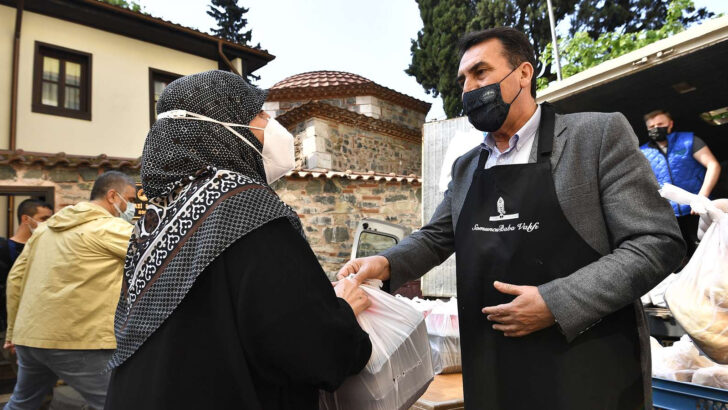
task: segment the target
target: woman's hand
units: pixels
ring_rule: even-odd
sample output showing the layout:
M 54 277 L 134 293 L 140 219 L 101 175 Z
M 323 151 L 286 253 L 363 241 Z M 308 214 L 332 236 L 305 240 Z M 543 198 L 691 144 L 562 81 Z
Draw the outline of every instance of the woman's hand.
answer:
M 343 280 L 335 284 L 334 289 L 337 296 L 345 300 L 351 307 L 355 315 L 357 315 L 368 308 L 371 303 L 366 293 L 360 288 L 358 283 L 348 279 Z

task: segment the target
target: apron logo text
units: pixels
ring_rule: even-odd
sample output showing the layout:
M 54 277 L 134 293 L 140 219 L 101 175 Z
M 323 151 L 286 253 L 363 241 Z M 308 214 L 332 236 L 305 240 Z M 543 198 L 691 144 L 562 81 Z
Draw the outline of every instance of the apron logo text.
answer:
M 519 223 L 515 225 L 504 225 L 502 224 L 497 227 L 481 227 L 476 223 L 471 230 L 475 231 L 488 232 L 493 232 L 497 233 L 502 232 L 509 232 L 518 230 L 520 231 L 524 231 L 528 233 L 532 232 L 540 228 L 540 222 L 532 222 L 530 223 Z

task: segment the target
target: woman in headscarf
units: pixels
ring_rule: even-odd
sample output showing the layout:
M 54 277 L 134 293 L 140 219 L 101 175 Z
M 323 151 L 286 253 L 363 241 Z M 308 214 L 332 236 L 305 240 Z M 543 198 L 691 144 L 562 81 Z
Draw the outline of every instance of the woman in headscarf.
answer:
M 279 199 L 268 184 L 293 168 L 293 136 L 261 110 L 267 93 L 250 85 L 241 77 L 222 71 L 209 71 L 177 79 L 164 90 L 157 104 L 158 119 L 148 134 L 143 151 L 141 175 L 144 192 L 149 200 L 145 216 L 136 224 L 125 263 L 123 284 L 115 320 L 117 349 L 109 365 L 113 370 L 105 409 L 315 409 L 318 405 L 318 389 L 335 390 L 347 376 L 359 373 L 370 357 L 372 347 L 367 334 L 359 327 L 355 316 L 369 305 L 366 295 L 348 280 L 332 287 L 307 243 L 297 214 Z

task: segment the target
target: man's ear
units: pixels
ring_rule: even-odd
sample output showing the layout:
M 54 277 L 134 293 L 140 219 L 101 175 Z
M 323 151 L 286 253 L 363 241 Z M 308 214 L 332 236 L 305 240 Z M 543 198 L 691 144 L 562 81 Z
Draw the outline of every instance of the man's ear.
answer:
M 668 126 L 668 133 L 671 133 L 672 132 L 674 123 L 673 120 L 670 120 Z
M 111 189 L 106 192 L 105 198 L 108 202 L 113 203 L 114 203 L 114 198 L 116 195 L 116 191 L 112 189 Z
M 534 68 L 530 63 L 526 62 L 526 63 L 522 64 L 522 66 L 519 71 L 520 71 L 521 75 L 521 81 L 527 81 L 527 87 L 531 88 L 530 87 L 531 83 L 534 73 Z

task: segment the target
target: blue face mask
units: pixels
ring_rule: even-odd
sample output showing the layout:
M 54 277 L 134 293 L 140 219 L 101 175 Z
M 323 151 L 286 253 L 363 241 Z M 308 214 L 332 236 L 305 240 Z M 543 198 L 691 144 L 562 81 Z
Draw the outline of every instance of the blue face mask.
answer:
M 121 195 L 117 193 L 117 194 L 122 200 L 126 202 L 126 209 L 123 213 L 117 204 L 113 203 L 114 207 L 117 211 L 119 213 L 118 217 L 132 224 L 133 217 L 135 216 L 136 211 L 135 207 L 133 203 L 125 200 Z

